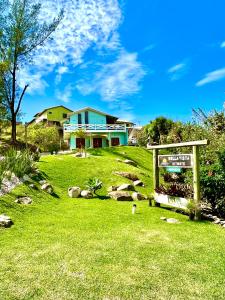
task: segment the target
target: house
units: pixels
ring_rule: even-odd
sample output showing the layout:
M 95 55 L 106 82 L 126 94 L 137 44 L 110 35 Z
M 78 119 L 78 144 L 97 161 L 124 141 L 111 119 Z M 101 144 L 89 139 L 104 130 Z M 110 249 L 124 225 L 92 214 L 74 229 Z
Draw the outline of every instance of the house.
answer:
M 27 125 L 42 124 L 43 124 L 47 126 L 54 126 L 58 127 L 59 132 L 61 139 L 63 136 L 63 123 L 67 118 L 69 113 L 72 113 L 72 110 L 69 109 L 64 106 L 60 105 L 61 106 L 56 106 L 44 109 L 44 110 L 34 115 L 34 119 Z
M 28 124 L 34 124 L 43 123 L 50 126 L 57 125 L 55 126 L 60 126 L 62 125 L 61 122 L 67 119 L 67 115 L 73 111 L 69 109 L 64 106 L 60 105 L 61 106 L 56 106 L 44 109 L 44 110 L 34 115 L 34 119 Z
M 68 120 L 64 124 L 64 141 L 66 138 L 69 142 L 70 149 L 74 149 L 82 147 L 89 148 L 94 148 L 112 146 L 124 145 L 128 145 L 128 132 L 130 127 L 134 126 L 133 122 L 122 121 L 118 119 L 118 117 L 96 110 L 90 107 L 86 107 L 84 108 L 73 112 L 68 115 Z M 81 138 L 75 134 L 79 130 L 83 130 L 86 134 L 85 138 Z

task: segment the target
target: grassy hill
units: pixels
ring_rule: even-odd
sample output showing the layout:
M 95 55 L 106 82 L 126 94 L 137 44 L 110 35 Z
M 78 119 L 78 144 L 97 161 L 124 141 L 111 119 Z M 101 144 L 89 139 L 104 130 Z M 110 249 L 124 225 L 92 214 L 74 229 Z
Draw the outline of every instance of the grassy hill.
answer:
M 0 299 L 102 299 L 106 300 L 137 299 L 225 299 L 225 231 L 219 227 L 206 222 L 189 222 L 187 217 L 174 212 L 148 206 L 148 201 L 137 202 L 137 215 L 131 215 L 132 203 L 103 199 L 109 185 L 125 183 L 130 181 L 112 174 L 113 171 L 130 171 L 137 174 L 145 183 L 145 187 L 137 189 L 145 193 L 152 193 L 152 154 L 141 148 L 119 147 L 110 149 L 92 150 L 92 156 L 85 159 L 76 158 L 70 155 L 42 157 L 39 166 L 49 182 L 53 184 L 57 196 L 53 197 L 41 191 L 35 191 L 26 186 L 21 186 L 14 190 L 12 194 L 0 198 L 0 213 L 4 212 L 11 216 L 15 224 L 9 229 L 0 230 Z M 88 200 L 67 198 L 67 188 L 74 185 L 84 186 L 86 180 L 94 175 L 104 182 L 104 188 L 99 192 L 100 198 Z M 16 195 L 30 195 L 35 202 L 29 206 L 20 206 L 14 203 Z M 115 158 L 130 158 L 138 163 L 138 168 L 117 162 Z M 174 217 L 180 220 L 181 224 L 169 224 L 160 220 L 160 216 Z

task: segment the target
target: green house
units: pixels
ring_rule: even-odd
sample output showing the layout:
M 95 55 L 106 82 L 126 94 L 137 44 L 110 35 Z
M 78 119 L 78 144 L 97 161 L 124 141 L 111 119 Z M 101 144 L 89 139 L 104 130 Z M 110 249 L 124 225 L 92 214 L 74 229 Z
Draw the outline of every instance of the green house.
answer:
M 133 127 L 134 123 L 125 121 L 121 122 L 117 117 L 111 115 L 94 109 L 89 107 L 85 107 L 85 108 L 75 111 L 69 114 L 68 121 L 64 123 L 64 139 L 67 139 L 69 142 L 70 149 L 74 149 L 82 147 L 89 148 L 107 147 L 109 146 L 128 145 L 128 139 L 129 129 Z M 85 138 L 81 138 L 75 135 L 79 130 L 83 130 L 86 134 Z
M 50 126 L 62 126 L 62 122 L 66 120 L 68 116 L 69 113 L 72 113 L 72 110 L 69 109 L 64 106 L 60 105 L 61 106 L 56 106 L 44 109 L 44 110 L 34 115 L 34 119 L 30 122 L 30 124 L 34 124 L 43 123 Z

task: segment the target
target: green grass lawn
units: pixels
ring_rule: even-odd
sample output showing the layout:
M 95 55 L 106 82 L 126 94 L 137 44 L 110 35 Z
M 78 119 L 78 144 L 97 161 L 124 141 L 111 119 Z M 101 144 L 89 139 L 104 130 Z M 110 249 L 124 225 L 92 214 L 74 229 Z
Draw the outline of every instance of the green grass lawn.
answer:
M 92 151 L 96 155 L 86 159 L 75 158 L 70 155 L 42 157 L 39 166 L 53 186 L 58 197 L 53 197 L 40 191 L 36 192 L 25 186 L 20 186 L 9 195 L 0 199 L 0 213 L 4 212 L 11 216 L 15 224 L 9 229 L 0 229 L 0 299 L 46 299 L 50 300 L 85 299 L 102 299 L 106 300 L 139 299 L 225 299 L 225 230 L 207 222 L 189 222 L 188 217 L 161 208 L 149 207 L 147 201 L 137 202 L 137 215 L 131 215 L 132 202 L 118 202 L 104 198 L 108 186 L 130 181 L 111 174 L 116 170 L 136 172 L 147 186 L 137 189 L 146 193 L 152 192 L 152 176 L 151 172 L 152 158 L 150 153 L 143 149 L 128 147 L 120 147 L 112 150 Z M 99 198 L 89 200 L 79 199 L 71 199 L 67 197 L 67 188 L 74 185 L 83 185 L 86 179 L 95 175 L 103 180 L 104 185 Z M 16 195 L 31 195 L 35 203 L 29 206 L 20 206 L 14 203 Z M 139 168 L 119 163 L 114 159 L 126 156 L 138 162 Z M 160 216 L 174 217 L 180 220 L 181 224 L 169 224 L 160 220 Z

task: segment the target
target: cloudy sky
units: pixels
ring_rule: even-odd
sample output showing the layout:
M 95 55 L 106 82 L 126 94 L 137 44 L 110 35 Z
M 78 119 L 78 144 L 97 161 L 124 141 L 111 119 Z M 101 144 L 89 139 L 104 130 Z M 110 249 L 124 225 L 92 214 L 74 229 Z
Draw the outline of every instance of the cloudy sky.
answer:
M 35 54 L 33 65 L 23 70 L 20 75 L 20 84 L 29 83 L 30 85 L 21 110 L 25 113 L 24 121 L 30 120 L 35 113 L 49 106 L 64 105 L 74 110 L 86 106 L 90 106 L 138 123 L 144 124 L 156 116 L 161 115 L 177 119 L 186 120 L 191 119 L 191 109 L 201 107 L 207 111 L 215 108 L 221 109 L 225 100 L 225 0 L 191 0 L 187 1 L 173 0 L 62 0 L 44 0 L 40 20 L 51 20 L 63 6 L 65 13 L 64 19 L 49 42 Z

